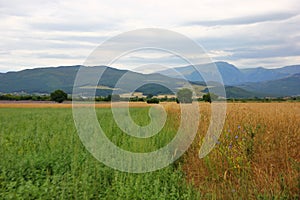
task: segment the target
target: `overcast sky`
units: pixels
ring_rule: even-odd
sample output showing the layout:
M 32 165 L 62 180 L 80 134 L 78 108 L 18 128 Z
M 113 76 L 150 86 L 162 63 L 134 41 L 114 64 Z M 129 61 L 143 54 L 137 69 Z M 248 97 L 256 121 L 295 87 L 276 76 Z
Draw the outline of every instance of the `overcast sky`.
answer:
M 186 35 L 204 47 L 210 57 L 215 61 L 227 61 L 241 68 L 262 66 L 272 68 L 295 64 L 300 64 L 300 5 L 299 0 L 213 0 L 187 0 L 183 1 L 165 0 L 126 0 L 118 1 L 84 0 L 80 1 L 72 0 L 46 0 L 0 0 L 0 72 L 13 71 L 29 68 L 52 66 L 83 64 L 88 55 L 99 45 L 107 39 L 123 32 L 143 28 L 165 28 Z M 163 58 L 156 55 L 155 59 L 159 64 L 161 58 L 163 64 Z M 114 66 L 121 68 L 126 68 L 126 66 Z

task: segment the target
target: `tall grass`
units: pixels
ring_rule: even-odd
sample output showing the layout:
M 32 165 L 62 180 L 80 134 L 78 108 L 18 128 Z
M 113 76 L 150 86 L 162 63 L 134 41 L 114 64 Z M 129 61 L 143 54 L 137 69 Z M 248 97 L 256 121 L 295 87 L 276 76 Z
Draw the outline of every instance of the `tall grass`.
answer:
M 83 146 L 77 134 L 72 117 L 71 109 L 67 108 L 0 108 L 0 199 L 299 199 L 300 187 L 300 103 L 229 103 L 224 129 L 215 147 L 210 154 L 203 159 L 198 159 L 198 152 L 210 121 L 210 104 L 200 103 L 201 116 L 198 133 L 192 145 L 180 160 L 165 168 L 154 172 L 142 174 L 132 174 L 116 171 L 105 166 L 96 160 Z M 149 152 L 164 146 L 171 141 L 178 129 L 180 118 L 180 109 L 178 105 L 171 103 L 164 105 L 168 114 L 166 125 L 158 135 L 145 139 L 133 138 L 123 133 L 114 121 L 109 108 L 96 109 L 99 122 L 109 139 L 121 148 L 135 152 Z M 146 125 L 151 121 L 148 115 L 148 108 L 130 108 L 130 114 L 137 124 Z
M 210 106 L 207 104 L 200 104 L 202 112 L 202 119 L 199 128 L 199 135 L 185 156 L 184 170 L 187 174 L 188 180 L 194 184 L 202 194 L 212 199 L 299 199 L 300 189 L 300 104 L 298 103 L 234 103 L 228 105 L 228 110 L 225 125 L 216 147 L 208 156 L 200 161 L 197 155 L 202 139 L 206 132 L 210 118 Z
M 75 129 L 71 111 L 70 109 L 38 108 L 22 108 L 16 109 L 10 108 L 0 109 L 0 199 L 119 199 L 198 199 L 198 192 L 186 183 L 184 175 L 180 169 L 172 165 L 156 172 L 141 174 L 130 174 L 116 171 L 105 166 L 92 157 L 81 143 Z M 102 109 L 97 111 L 100 122 L 108 132 L 108 136 L 123 148 L 129 148 L 128 144 L 122 144 L 115 135 L 120 136 L 122 133 L 117 128 L 115 124 L 110 124 L 112 120 L 112 116 L 108 109 Z M 141 116 L 149 109 L 145 108 L 131 110 L 131 114 L 136 120 L 140 119 L 140 123 L 147 123 L 148 118 L 142 119 Z M 159 146 L 164 144 L 158 143 L 154 143 L 160 139 L 155 137 L 142 151 L 146 151 L 151 150 L 153 144 Z M 172 136 L 172 130 L 167 129 L 163 131 L 166 143 Z M 135 145 L 133 145 L 133 149 L 141 148 L 141 140 Z M 166 137 L 168 131 L 171 135 Z

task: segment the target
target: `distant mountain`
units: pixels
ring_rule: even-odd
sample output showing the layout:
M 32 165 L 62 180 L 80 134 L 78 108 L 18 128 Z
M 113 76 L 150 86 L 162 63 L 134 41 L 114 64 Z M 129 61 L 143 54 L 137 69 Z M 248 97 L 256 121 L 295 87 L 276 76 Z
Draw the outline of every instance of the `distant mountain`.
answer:
M 273 70 L 281 73 L 293 75 L 294 74 L 300 73 L 300 65 L 293 65 L 284 67 L 280 68 L 274 69 Z
M 97 95 L 106 95 L 110 94 L 120 78 L 125 74 L 122 85 L 115 89 L 115 93 L 125 93 L 134 90 L 138 92 L 142 92 L 146 94 L 151 92 L 153 95 L 162 94 L 170 94 L 172 90 L 176 91 L 178 88 L 182 87 L 188 83 L 187 81 L 180 79 L 172 78 L 158 74 L 142 74 L 126 70 L 121 70 L 104 66 L 87 67 L 76 65 L 78 66 L 67 66 L 43 68 L 29 69 L 17 72 L 0 73 L 0 92 L 5 93 L 21 92 L 32 93 L 50 93 L 57 89 L 61 89 L 70 94 L 73 90 L 73 86 L 76 75 L 81 66 L 86 78 L 80 87 L 82 88 L 82 92 L 87 91 L 92 88 L 97 87 Z M 96 86 L 90 81 L 98 77 L 102 72 L 103 74 L 97 86 Z M 145 85 L 139 88 L 135 87 L 140 85 Z
M 281 79 L 300 72 L 300 65 L 287 66 L 285 67 L 274 69 L 267 69 L 262 67 L 243 69 L 239 69 L 235 66 L 226 62 L 215 62 L 214 64 L 216 65 L 222 77 L 223 81 L 225 85 L 232 85 L 230 86 L 238 85 L 250 82 L 254 82 L 252 83 L 267 81 Z M 157 72 L 170 77 L 178 78 L 182 76 L 188 80 L 197 82 L 198 81 L 204 81 L 202 77 L 196 69 L 192 66 L 187 66 L 183 67 L 179 67 L 172 69 L 165 70 Z M 213 78 L 212 70 L 210 70 L 211 64 L 204 64 L 200 65 L 195 65 L 202 75 L 209 77 L 209 81 L 214 81 L 214 76 Z
M 226 97 L 229 98 L 253 98 L 257 97 L 262 98 L 260 97 L 265 97 L 267 96 L 265 95 L 269 93 L 261 93 L 256 91 L 248 91 L 239 87 L 231 86 L 227 86 L 225 87 L 226 93 Z
M 280 79 L 255 83 L 247 83 L 237 86 L 248 91 L 266 93 L 264 94 L 269 94 L 272 96 L 300 96 L 300 73 L 299 73 Z
M 16 72 L 9 72 L 0 74 L 0 92 L 7 93 L 18 92 L 22 92 L 22 91 L 30 93 L 47 93 L 51 92 L 56 89 L 62 89 L 68 91 L 66 92 L 71 92 L 75 77 L 78 70 L 81 67 L 79 66 L 58 67 L 52 68 L 54 67 L 44 68 L 28 69 Z
M 243 69 L 239 70 L 243 73 L 243 81 L 239 83 L 242 84 L 240 83 L 251 82 L 259 82 L 273 80 L 280 79 L 288 76 L 290 74 L 286 73 L 283 73 L 277 70 L 262 68 L 264 67 L 259 67 L 257 68 L 253 68 Z
M 199 95 L 208 91 L 207 86 L 218 94 L 219 83 L 213 80 L 214 75 L 209 69 L 209 64 L 198 66 L 201 72 L 205 73 L 209 80 L 206 85 L 199 73 L 195 71 L 192 66 L 181 67 L 176 69 L 188 80 L 183 79 L 172 70 L 166 70 L 160 73 L 146 74 L 137 73 L 127 70 L 121 70 L 105 66 L 101 66 L 87 67 L 79 65 L 30 69 L 14 72 L 0 73 L 0 93 L 12 93 L 16 92 L 37 93 L 50 93 L 57 89 L 61 89 L 71 94 L 73 90 L 74 81 L 80 68 L 86 77 L 78 86 L 78 90 L 81 95 L 88 94 L 94 89 L 96 89 L 96 95 L 106 96 L 112 92 L 122 94 L 134 91 L 141 92 L 146 95 L 172 94 L 181 88 L 185 87 L 190 84 L 197 89 L 196 93 Z M 300 77 L 300 73 L 292 74 L 299 71 L 299 65 L 291 66 L 272 70 L 262 68 L 246 69 L 240 70 L 233 65 L 223 62 L 217 62 L 216 64 L 223 77 L 225 83 L 227 83 L 226 89 L 227 98 L 246 98 L 272 96 L 284 96 L 299 95 Z M 99 74 L 103 74 L 97 85 L 93 85 L 92 80 L 99 78 Z M 116 85 L 121 79 L 123 81 L 118 85 Z
M 193 65 L 183 67 L 179 67 L 172 69 L 162 70 L 164 71 L 158 71 L 158 73 L 171 77 L 176 78 L 181 78 L 182 76 L 186 79 L 190 81 L 195 81 L 199 82 L 204 81 L 203 76 L 202 78 L 201 74 L 207 78 L 206 82 L 207 81 L 215 81 L 215 75 L 214 75 L 212 70 L 211 69 L 211 64 L 203 64 L 199 65 L 195 65 L 199 71 L 196 70 Z M 226 62 L 217 62 L 215 63 L 219 71 L 222 76 L 224 84 L 227 85 L 234 85 L 243 82 L 244 76 L 243 74 L 238 68 L 233 65 Z

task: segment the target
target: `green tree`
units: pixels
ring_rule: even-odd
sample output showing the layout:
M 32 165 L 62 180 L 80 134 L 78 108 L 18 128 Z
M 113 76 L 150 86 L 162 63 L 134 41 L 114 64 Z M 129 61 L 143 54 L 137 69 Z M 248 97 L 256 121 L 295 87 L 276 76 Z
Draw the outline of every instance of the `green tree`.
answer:
M 50 94 L 50 96 L 51 100 L 56 102 L 61 103 L 65 100 L 67 99 L 67 94 L 62 90 L 57 90 L 53 92 Z
M 211 93 L 206 93 L 208 94 L 204 94 L 203 97 L 202 97 L 205 102 L 207 102 L 211 103 L 212 101 L 217 99 L 219 97 L 215 94 Z
M 184 89 L 180 89 L 177 93 L 178 102 L 181 103 L 191 103 L 192 101 L 192 96 L 193 94 L 191 90 L 187 88 L 182 88 Z
M 159 104 L 159 99 L 155 98 L 150 98 L 152 99 L 147 99 L 147 103 L 150 104 Z

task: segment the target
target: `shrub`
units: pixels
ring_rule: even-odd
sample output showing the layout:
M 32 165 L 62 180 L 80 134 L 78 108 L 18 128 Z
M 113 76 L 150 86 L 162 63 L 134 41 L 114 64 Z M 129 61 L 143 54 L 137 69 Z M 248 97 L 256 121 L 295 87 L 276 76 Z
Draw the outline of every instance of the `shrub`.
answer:
M 50 95 L 51 100 L 56 102 L 61 103 L 65 100 L 67 99 L 67 95 L 64 91 L 60 90 L 55 90 L 57 91 L 52 92 Z
M 178 102 L 181 103 L 192 103 L 192 97 L 193 93 L 190 89 L 184 88 L 185 89 L 180 89 L 177 93 Z
M 159 104 L 159 99 L 155 98 L 151 98 L 153 99 L 148 99 L 147 102 L 149 104 Z

